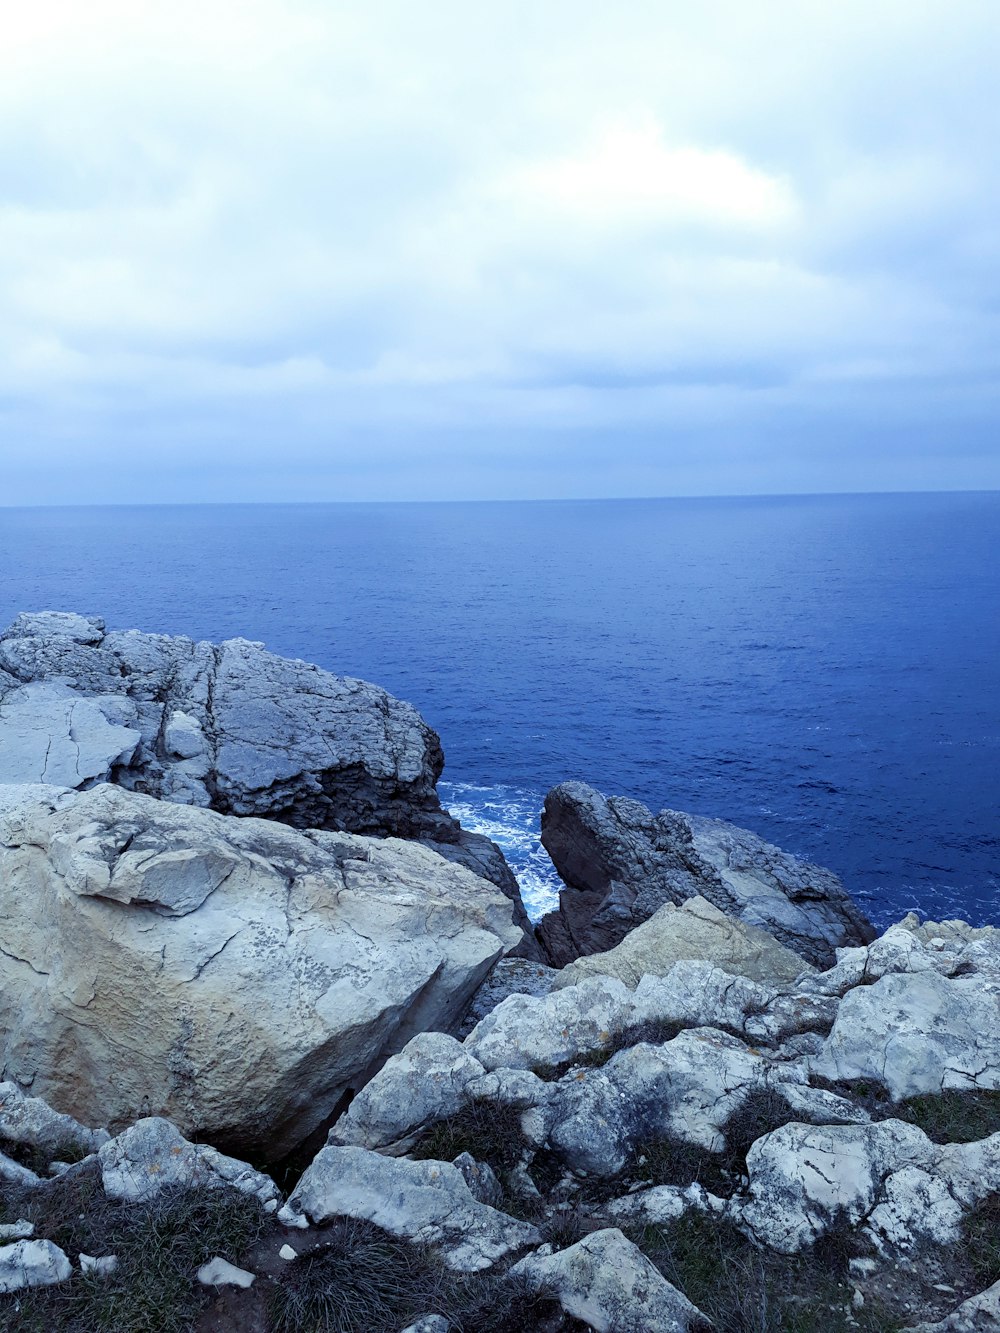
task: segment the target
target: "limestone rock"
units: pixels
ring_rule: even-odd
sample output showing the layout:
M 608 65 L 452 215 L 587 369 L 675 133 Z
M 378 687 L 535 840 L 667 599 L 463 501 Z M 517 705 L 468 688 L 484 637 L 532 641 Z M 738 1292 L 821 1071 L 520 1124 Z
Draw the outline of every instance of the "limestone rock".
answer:
M 965 1301 L 941 1321 L 923 1322 L 912 1327 L 907 1333 L 993 1333 L 1000 1328 L 1000 1280 L 985 1291 Z
M 422 1127 L 456 1113 L 466 1103 L 466 1085 L 486 1071 L 456 1039 L 439 1032 L 418 1033 L 399 1054 L 389 1059 L 379 1072 L 358 1094 L 330 1132 L 328 1142 L 335 1146 L 357 1146 L 392 1152 L 406 1151 L 415 1135 Z
M 255 1275 L 232 1264 L 219 1255 L 197 1269 L 197 1279 L 204 1286 L 234 1286 L 244 1289 L 250 1288 L 255 1280 Z
M 117 1255 L 111 1255 L 100 1257 L 79 1253 L 79 1260 L 81 1271 L 99 1277 L 108 1277 L 114 1274 L 120 1265 Z
M 481 1021 L 465 1040 L 466 1050 L 488 1070 L 547 1068 L 577 1059 L 581 1054 L 610 1046 L 613 1037 L 624 1030 L 634 1018 L 634 1005 L 631 994 L 621 981 L 611 978 L 595 977 L 569 988 L 538 997 L 522 994 L 512 994 Z
M 557 965 L 610 949 L 666 903 L 680 904 L 699 895 L 722 912 L 767 932 L 780 943 L 819 967 L 832 965 L 836 947 L 867 943 L 875 933 L 833 873 L 787 854 L 748 831 L 726 823 L 668 810 L 654 815 L 638 802 L 618 797 L 606 798 L 587 784 L 563 783 L 547 795 L 542 820 L 542 841 L 567 887 L 560 895 L 560 909 L 544 918 L 536 932 L 547 959 Z
M 524 958 L 507 956 L 499 960 L 474 996 L 459 1032 L 460 1037 L 466 1037 L 477 1024 L 497 1007 L 504 999 L 513 994 L 525 994 L 538 997 L 546 995 L 559 984 L 562 973 L 541 963 Z
M 61 1154 L 71 1153 L 75 1157 L 85 1156 L 96 1151 L 111 1138 L 105 1129 L 92 1130 L 69 1116 L 54 1111 L 42 1098 L 25 1095 L 16 1084 L 8 1081 L 0 1084 L 0 1136 L 9 1143 L 29 1146 L 49 1156 L 50 1160 Z
M 555 1295 L 567 1314 L 588 1324 L 597 1333 L 691 1333 L 712 1328 L 708 1320 L 675 1288 L 668 1284 L 643 1253 L 615 1228 L 595 1232 L 569 1248 L 556 1253 L 546 1252 L 547 1246 L 517 1263 L 511 1271 L 512 1278 L 522 1278 L 536 1292 Z
M 27 1288 L 54 1285 L 68 1279 L 72 1273 L 72 1265 L 63 1251 L 49 1240 L 22 1240 L 13 1244 L 0 1247 L 0 1293 L 9 1293 Z
M 535 1228 L 476 1200 L 459 1169 L 448 1163 L 390 1158 L 356 1147 L 328 1147 L 321 1150 L 298 1183 L 288 1201 L 288 1207 L 319 1225 L 339 1216 L 367 1220 L 398 1237 L 438 1249 L 445 1263 L 455 1271 L 472 1272 L 488 1268 L 520 1249 L 538 1244 L 541 1238 Z
M 766 983 L 790 982 L 810 967 L 801 956 L 778 943 L 765 931 L 723 913 L 704 898 L 696 895 L 677 907 L 671 903 L 664 904 L 650 918 L 631 930 L 617 946 L 603 953 L 590 954 L 567 964 L 558 975 L 555 986 L 568 986 L 595 974 L 617 977 L 633 989 L 645 975 L 665 976 L 679 960 L 704 960 L 727 973 Z
M 371 683 L 335 676 L 311 664 L 279 657 L 242 638 L 217 644 L 135 631 L 107 632 L 102 619 L 65 613 L 22 614 L 0 636 L 0 784 L 44 782 L 77 789 L 108 781 L 163 799 L 243 816 L 266 816 L 295 826 L 429 840 L 450 859 L 495 882 L 510 900 L 528 952 L 537 952 L 515 879 L 499 848 L 482 835 L 466 832 L 440 805 L 435 787 L 444 763 L 439 738 L 414 708 Z
M 328 1120 L 340 1100 L 419 1030 L 452 1026 L 495 959 L 520 938 L 505 898 L 493 885 L 413 842 L 292 829 L 271 821 L 234 819 L 104 785 L 84 792 L 55 792 L 43 803 L 10 806 L 0 820 L 0 1073 L 82 1121 L 127 1123 L 150 1109 L 228 1150 L 280 1157 Z
M 246 1163 L 222 1154 L 209 1145 L 189 1143 L 168 1120 L 149 1116 L 139 1121 L 100 1149 L 98 1156 L 104 1191 L 108 1197 L 131 1202 L 149 1202 L 165 1190 L 179 1188 L 196 1190 L 231 1188 L 255 1197 L 265 1206 L 275 1208 L 280 1194 L 272 1180 Z
M 977 1202 L 1000 1187 L 1000 1133 L 974 1144 L 934 1145 L 919 1128 L 901 1121 L 890 1120 L 866 1125 L 814 1127 L 792 1122 L 757 1140 L 747 1153 L 748 1199 L 732 1203 L 734 1219 L 760 1241 L 778 1252 L 795 1253 L 809 1246 L 835 1226 L 845 1223 L 860 1229 L 880 1251 L 891 1256 L 912 1251 L 924 1243 L 951 1245 L 959 1241 L 962 1218 Z
M 873 984 L 854 987 L 842 998 L 832 1030 L 813 1066 L 818 1074 L 833 1080 L 873 1079 L 882 1083 L 895 1100 L 946 1089 L 1000 1089 L 1000 978 L 979 975 L 947 977 L 930 968 L 911 972 L 888 973 Z

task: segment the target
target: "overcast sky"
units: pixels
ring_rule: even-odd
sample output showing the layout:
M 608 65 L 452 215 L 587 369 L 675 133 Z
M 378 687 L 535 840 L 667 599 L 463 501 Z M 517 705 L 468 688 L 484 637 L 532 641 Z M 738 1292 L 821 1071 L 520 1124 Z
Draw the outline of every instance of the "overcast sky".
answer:
M 564 0 L 168 0 L 34 0 L 4 8 L 0 53 L 0 502 L 609 496 L 792 491 L 1000 487 L 1000 85 L 998 0 Z

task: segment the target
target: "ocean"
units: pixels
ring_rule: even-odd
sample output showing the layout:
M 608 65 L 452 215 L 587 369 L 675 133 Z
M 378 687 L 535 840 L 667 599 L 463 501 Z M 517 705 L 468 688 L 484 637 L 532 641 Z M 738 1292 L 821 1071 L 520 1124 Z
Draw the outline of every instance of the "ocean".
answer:
M 447 760 L 442 799 L 468 826 L 490 833 L 506 850 L 535 916 L 552 904 L 558 883 L 538 843 L 538 815 L 546 789 L 571 777 L 643 802 L 729 819 L 836 871 L 881 926 L 912 908 L 931 916 L 958 915 L 977 923 L 1000 921 L 1000 493 L 959 493 L 573 502 L 0 508 L 0 622 L 22 610 L 67 609 L 102 615 L 110 625 L 214 639 L 242 636 L 343 674 L 370 679 L 415 704 L 441 735 Z

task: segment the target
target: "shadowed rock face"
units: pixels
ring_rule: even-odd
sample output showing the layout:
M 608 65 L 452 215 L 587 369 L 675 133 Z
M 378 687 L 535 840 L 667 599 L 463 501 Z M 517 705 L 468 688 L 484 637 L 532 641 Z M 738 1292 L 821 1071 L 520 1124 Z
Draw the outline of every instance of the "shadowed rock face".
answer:
M 833 873 L 789 855 L 750 832 L 724 822 L 666 810 L 655 815 L 635 800 L 605 796 L 584 783 L 563 783 L 548 794 L 542 818 L 542 841 L 567 888 L 560 894 L 560 909 L 542 919 L 536 934 L 547 959 L 559 967 L 581 956 L 609 950 L 666 903 L 680 904 L 698 895 L 727 915 L 764 930 L 809 963 L 823 967 L 833 964 L 835 948 L 866 943 L 874 938 L 874 930 Z
M 83 790 L 103 781 L 178 804 L 208 807 L 224 814 L 270 818 L 293 826 L 416 839 L 432 844 L 445 857 L 491 879 L 513 901 L 516 924 L 530 932 L 515 879 L 497 846 L 481 835 L 468 833 L 441 807 L 435 787 L 444 763 L 440 740 L 414 707 L 370 683 L 335 676 L 313 665 L 276 656 L 257 643 L 236 639 L 217 644 L 135 631 L 107 632 L 103 620 L 67 613 L 46 612 L 20 616 L 0 637 L 0 783 L 45 783 Z

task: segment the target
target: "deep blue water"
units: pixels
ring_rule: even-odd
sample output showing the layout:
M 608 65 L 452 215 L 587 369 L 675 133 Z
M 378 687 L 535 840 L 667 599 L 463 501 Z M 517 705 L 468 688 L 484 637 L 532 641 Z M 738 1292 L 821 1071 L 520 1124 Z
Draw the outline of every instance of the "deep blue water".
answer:
M 836 870 L 875 918 L 884 923 L 910 908 L 1000 922 L 1000 493 L 593 502 L 0 509 L 0 622 L 25 609 L 71 609 L 102 614 L 110 624 L 216 639 L 239 634 L 342 673 L 374 680 L 416 704 L 441 734 L 447 759 L 445 797 L 469 821 L 498 834 L 537 902 L 553 881 L 532 831 L 545 789 L 564 778 L 584 778 L 609 793 L 727 818 Z

